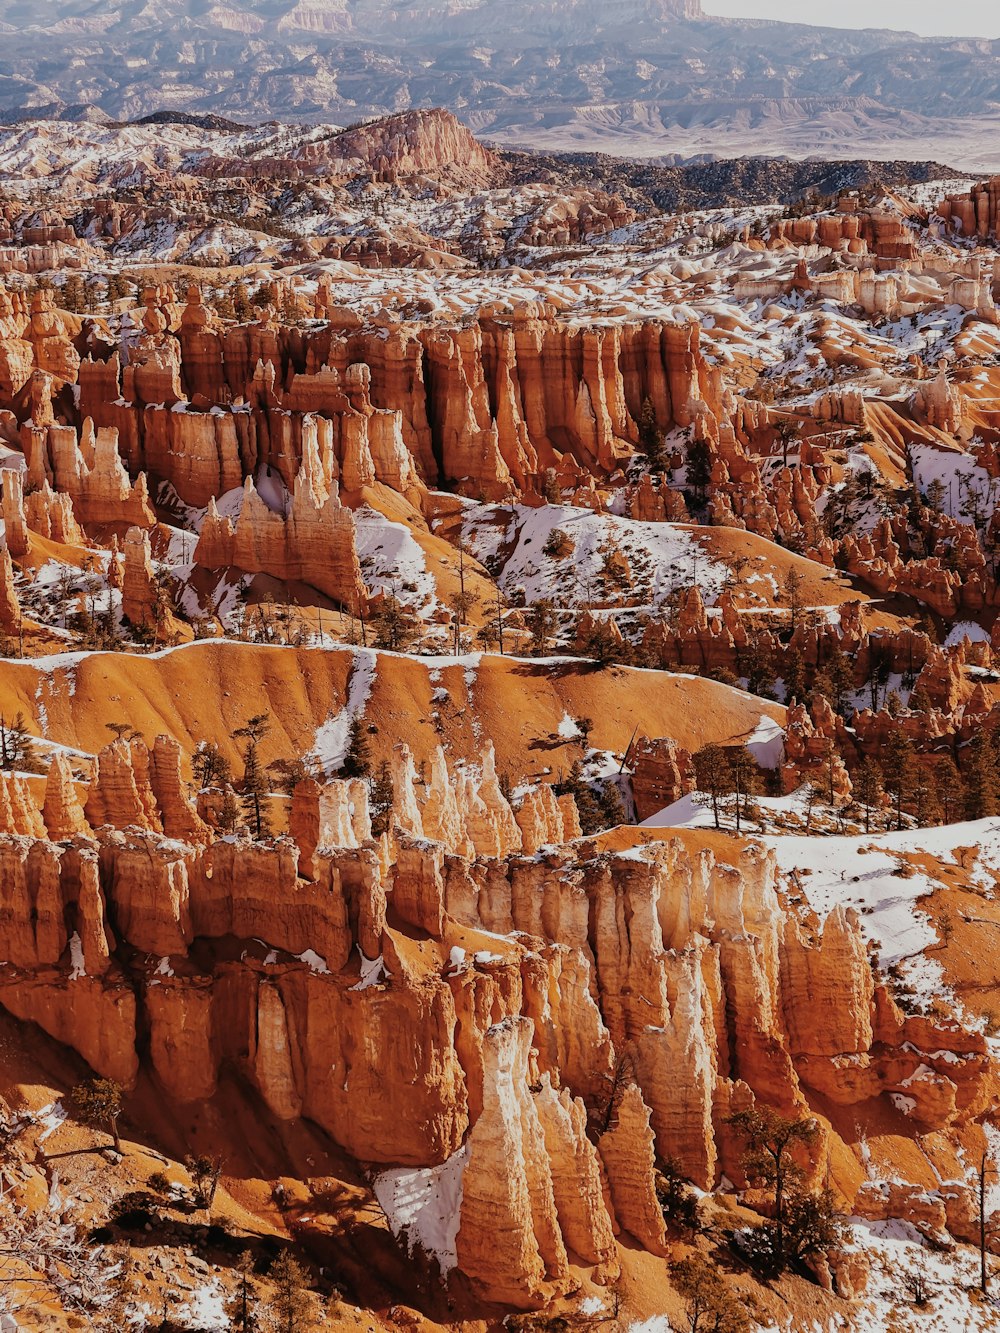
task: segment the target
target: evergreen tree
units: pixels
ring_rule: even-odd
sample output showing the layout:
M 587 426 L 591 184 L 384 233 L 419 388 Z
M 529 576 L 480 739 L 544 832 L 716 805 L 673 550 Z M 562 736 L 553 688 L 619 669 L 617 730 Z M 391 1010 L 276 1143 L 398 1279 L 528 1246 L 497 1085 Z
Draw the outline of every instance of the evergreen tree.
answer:
M 211 1210 L 222 1171 L 222 1159 L 202 1154 L 185 1158 L 185 1164 L 194 1186 L 195 1200 L 199 1207 Z
M 797 646 L 788 648 L 785 654 L 782 672 L 786 692 L 785 699 L 789 705 L 793 700 L 798 701 L 805 697 L 806 685 L 806 665 L 804 655 Z
M 721 797 L 731 789 L 731 776 L 724 748 L 716 744 L 709 744 L 695 754 L 693 760 L 699 789 L 709 795 L 711 799 L 715 828 L 720 828 Z
M 255 318 L 256 312 L 249 298 L 246 286 L 242 281 L 237 281 L 234 285 L 232 293 L 232 300 L 234 312 L 237 320 L 243 323 L 250 322 Z
M 374 630 L 376 647 L 391 651 L 404 651 L 411 646 L 420 633 L 421 625 L 419 618 L 411 607 L 394 596 L 388 596 L 378 605 L 371 615 L 371 622 Z
M 618 785 L 613 782 L 607 782 L 599 791 L 596 798 L 601 817 L 601 828 L 615 828 L 623 825 L 628 821 Z
M 245 725 L 233 733 L 233 739 L 246 741 L 243 753 L 244 771 L 241 786 L 241 802 L 245 818 L 255 840 L 259 841 L 271 837 L 269 788 L 259 753 L 259 745 L 270 728 L 270 716 L 266 712 L 251 717 Z
M 784 1250 L 785 1206 L 787 1190 L 803 1179 L 804 1172 L 793 1154 L 796 1145 L 813 1143 L 820 1131 L 816 1121 L 796 1116 L 787 1117 L 774 1108 L 759 1103 L 729 1117 L 728 1123 L 746 1138 L 746 1148 L 743 1164 L 749 1179 L 761 1179 L 772 1193 L 776 1243 L 780 1253 Z
M 944 823 L 951 823 L 964 811 L 965 797 L 965 785 L 953 759 L 949 756 L 937 760 L 934 769 L 937 788 L 940 798 Z
M 360 714 L 354 714 L 349 722 L 348 744 L 340 772 L 343 776 L 351 778 L 367 777 L 371 772 L 371 760 L 368 740 L 364 722 Z
M 218 744 L 202 741 L 196 748 L 192 761 L 192 767 L 196 783 L 199 789 L 225 786 L 231 779 L 230 765 Z
M 542 490 L 543 498 L 548 505 L 561 505 L 562 497 L 560 485 L 554 468 L 549 467 L 544 472 L 542 482 Z
M 313 1299 L 306 1287 L 306 1270 L 295 1259 L 289 1251 L 285 1249 L 271 1265 L 269 1276 L 275 1287 L 270 1303 L 270 1310 L 276 1333 L 300 1333 L 312 1323 Z
M 897 830 L 903 827 L 903 809 L 911 798 L 914 775 L 914 762 L 912 742 L 899 731 L 892 731 L 887 741 L 882 765 L 885 789 L 892 796 Z
M 697 1251 L 670 1266 L 671 1281 L 685 1303 L 688 1333 L 749 1333 L 755 1324 L 747 1302 L 739 1293 L 731 1292 L 722 1277 L 718 1266 Z
M 226 1302 L 225 1307 L 230 1333 L 256 1333 L 259 1327 L 259 1317 L 257 1311 L 257 1295 L 253 1278 L 253 1257 L 249 1251 L 245 1251 L 240 1257 L 236 1265 L 237 1279 L 236 1285 Z
M 815 680 L 815 688 L 826 696 L 836 712 L 843 714 L 847 695 L 853 690 L 854 684 L 853 670 L 850 661 L 837 642 L 830 652 L 822 668 L 817 674 Z
M 688 446 L 686 457 L 686 476 L 687 484 L 699 502 L 704 503 L 708 486 L 711 480 L 712 458 L 708 443 L 704 439 L 693 440 Z
M 118 1121 L 123 1109 L 124 1092 L 121 1086 L 112 1079 L 95 1077 L 81 1083 L 72 1090 L 71 1099 L 74 1108 L 81 1120 L 90 1125 L 106 1127 L 112 1138 L 116 1150 L 121 1153 L 121 1144 Z
M 83 278 L 78 274 L 70 274 L 66 279 L 62 289 L 60 302 L 62 309 L 72 313 L 80 314 L 84 313 L 86 302 L 86 294 Z
M 749 692 L 766 697 L 770 697 L 774 686 L 774 667 L 767 636 L 752 630 L 748 635 L 748 641 L 740 659 L 741 673 L 746 676 Z
M 216 823 L 220 833 L 229 834 L 235 833 L 239 821 L 240 809 L 231 786 L 227 785 L 225 789 L 222 803 L 216 815 Z
M 375 775 L 369 779 L 369 805 L 371 816 L 372 832 L 376 837 L 388 831 L 391 820 L 394 797 L 394 789 L 390 766 L 387 760 L 383 760 L 379 766 Z
M 647 458 L 651 470 L 655 472 L 663 471 L 665 466 L 664 451 L 665 436 L 663 431 L 657 425 L 654 405 L 651 398 L 648 396 L 644 398 L 638 423 L 639 449 Z
M 544 654 L 556 629 L 557 619 L 552 601 L 548 599 L 541 599 L 529 605 L 525 619 L 526 626 L 531 636 L 532 651 L 539 656 Z
M 584 655 L 603 665 L 619 656 L 624 646 L 609 621 L 603 618 L 595 618 L 591 628 L 581 641 L 581 648 Z
M 662 1170 L 656 1176 L 656 1195 L 665 1220 L 669 1224 L 695 1234 L 702 1226 L 700 1204 L 697 1197 L 690 1188 L 677 1159 L 669 1157 L 663 1160 Z
M 781 418 L 775 424 L 775 430 L 781 446 L 783 467 L 788 467 L 788 451 L 790 442 L 796 437 L 798 428 L 796 423 L 789 419 Z
M 803 577 L 796 569 L 792 568 L 788 572 L 783 582 L 782 588 L 785 605 L 789 608 L 791 629 L 793 636 L 798 626 L 801 613 L 804 603 L 804 596 L 802 592 Z
M 879 809 L 883 790 L 881 768 L 871 757 L 865 756 L 854 778 L 853 785 L 854 798 L 863 808 L 866 834 L 870 831 L 872 809 Z
M 967 819 L 979 819 L 994 815 L 997 811 L 997 767 L 995 750 L 987 734 L 981 730 L 976 730 L 966 748 L 964 768 L 965 774 L 965 811 Z
M 38 772 L 42 767 L 37 755 L 33 739 L 28 731 L 23 712 L 18 711 L 13 721 L 8 724 L 4 717 L 0 714 L 0 768 L 10 771 L 29 772 Z
M 572 761 L 569 776 L 553 784 L 553 790 L 557 796 L 569 794 L 573 796 L 579 815 L 581 830 L 585 835 L 593 834 L 603 827 L 600 808 L 591 787 L 584 777 L 582 763 L 579 759 Z
M 928 769 L 922 764 L 918 762 L 915 767 L 913 787 L 913 803 L 914 813 L 918 826 L 923 827 L 942 822 L 943 813 L 936 786 Z
M 760 771 L 751 753 L 745 745 L 728 749 L 727 757 L 731 778 L 731 786 L 734 793 L 734 807 L 736 831 L 741 832 L 741 820 L 748 812 L 748 798 L 758 792 L 760 787 Z

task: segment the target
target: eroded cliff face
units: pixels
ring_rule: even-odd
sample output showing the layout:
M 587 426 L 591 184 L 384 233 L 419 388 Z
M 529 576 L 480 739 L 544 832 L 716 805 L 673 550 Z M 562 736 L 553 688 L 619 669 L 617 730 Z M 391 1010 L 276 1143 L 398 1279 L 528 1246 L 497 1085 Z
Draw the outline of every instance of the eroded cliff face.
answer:
M 81 520 L 95 517 L 116 486 L 102 430 L 118 429 L 120 455 L 133 473 L 146 472 L 169 481 L 186 503 L 202 507 L 266 467 L 274 469 L 292 491 L 320 416 L 320 447 L 327 473 L 351 493 L 376 479 L 405 494 L 449 482 L 489 499 L 532 489 L 545 469 L 568 465 L 607 476 L 635 451 L 642 406 L 648 397 L 661 427 L 698 425 L 699 432 L 716 433 L 721 404 L 719 384 L 701 354 L 699 323 L 641 322 L 595 327 L 564 320 L 542 300 L 511 307 L 483 306 L 475 322 L 460 324 L 391 320 L 366 328 L 354 312 L 335 304 L 326 287 L 317 299 L 324 324 L 303 329 L 268 322 L 217 328 L 194 289 L 181 313 L 163 294 L 147 307 L 146 330 L 124 369 L 117 353 L 106 360 L 88 358 L 72 370 L 80 414 L 98 426 L 96 459 L 77 459 L 65 429 L 46 445 L 44 420 L 36 423 L 35 466 L 78 498 Z M 70 346 L 57 328 L 48 337 L 54 346 Z M 105 482 L 89 479 L 95 466 Z
M 856 1110 L 899 1093 L 912 1100 L 914 1130 L 952 1135 L 989 1105 L 993 1086 L 984 1037 L 959 1025 L 903 1015 L 872 968 L 856 914 L 839 907 L 822 923 L 781 903 L 774 855 L 755 844 L 732 843 L 724 861 L 690 835 L 626 852 L 602 852 L 586 841 L 526 854 L 503 846 L 477 856 L 478 840 L 521 831 L 486 774 L 477 799 L 491 815 L 468 836 L 469 796 L 442 765 L 412 804 L 398 804 L 389 833 L 372 839 L 363 792 L 352 783 L 306 783 L 295 793 L 292 835 L 267 844 L 215 835 L 195 811 L 180 779 L 179 748 L 163 737 L 151 748 L 121 739 L 103 750 L 88 795 L 81 804 L 66 764 L 53 764 L 41 817 L 18 779 L 6 782 L 0 856 L 6 908 L 0 921 L 0 1005 L 75 1049 L 97 1072 L 131 1084 L 143 1059 L 171 1097 L 182 1103 L 211 1096 L 224 1064 L 240 1068 L 279 1119 L 307 1117 L 360 1162 L 450 1172 L 457 1265 L 485 1299 L 530 1309 L 565 1289 L 571 1260 L 614 1275 L 618 1234 L 660 1254 L 666 1243 L 654 1186 L 657 1162 L 669 1157 L 701 1188 L 741 1177 L 741 1146 L 726 1123 L 731 1111 L 757 1102 L 820 1116 L 823 1133 L 812 1151 L 810 1170 L 820 1174 Z M 427 837 L 426 823 L 457 811 L 453 849 Z M 859 1181 L 836 1183 L 852 1204 Z

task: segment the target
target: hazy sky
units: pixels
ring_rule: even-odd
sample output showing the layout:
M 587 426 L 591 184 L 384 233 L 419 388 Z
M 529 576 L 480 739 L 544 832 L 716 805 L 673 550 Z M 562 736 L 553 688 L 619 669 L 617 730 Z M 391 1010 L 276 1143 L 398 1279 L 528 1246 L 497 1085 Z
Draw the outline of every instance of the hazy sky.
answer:
M 813 24 L 822 24 L 852 28 L 881 27 L 912 31 L 929 35 L 972 35 L 1000 39 L 1000 4 L 995 0 L 964 0 L 960 3 L 945 6 L 940 0 L 842 0 L 823 6 L 822 15 L 814 8 L 806 11 L 799 0 L 702 0 L 705 13 L 732 16 L 766 18 Z

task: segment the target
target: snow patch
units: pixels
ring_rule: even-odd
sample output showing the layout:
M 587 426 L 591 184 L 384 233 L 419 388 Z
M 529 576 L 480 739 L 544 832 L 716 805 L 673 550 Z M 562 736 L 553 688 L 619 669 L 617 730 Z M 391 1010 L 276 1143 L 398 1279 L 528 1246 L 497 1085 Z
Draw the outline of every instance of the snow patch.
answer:
M 314 744 L 309 754 L 329 777 L 339 771 L 345 760 L 349 743 L 350 725 L 353 717 L 363 715 L 371 690 L 377 667 L 377 653 L 372 649 L 354 649 L 354 661 L 344 708 L 336 714 L 332 715 L 317 729 Z
M 373 986 L 382 984 L 389 979 L 390 975 L 387 970 L 381 955 L 373 959 L 366 958 L 359 948 L 359 953 L 361 961 L 361 980 L 349 989 L 353 991 L 363 991 Z
M 442 1276 L 451 1271 L 457 1264 L 456 1243 L 462 1205 L 462 1181 L 470 1149 L 465 1145 L 440 1166 L 432 1168 L 398 1168 L 383 1173 L 374 1180 L 373 1188 L 394 1236 L 404 1240 L 411 1255 L 417 1247 L 437 1259 Z

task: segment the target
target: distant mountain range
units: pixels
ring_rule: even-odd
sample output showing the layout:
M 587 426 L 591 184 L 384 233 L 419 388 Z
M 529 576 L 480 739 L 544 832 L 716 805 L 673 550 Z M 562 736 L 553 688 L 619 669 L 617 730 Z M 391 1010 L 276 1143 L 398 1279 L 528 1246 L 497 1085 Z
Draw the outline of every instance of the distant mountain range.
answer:
M 882 30 L 857 31 L 705 16 L 698 0 L 255 0 L 229 4 L 206 0 L 0 0 L 0 117 L 33 115 L 135 118 L 163 108 L 255 121 L 269 119 L 347 123 L 413 107 L 447 106 L 483 138 L 510 145 L 665 156 L 786 154 L 797 157 L 935 157 L 972 170 L 1000 170 L 1000 41 L 928 38 Z

